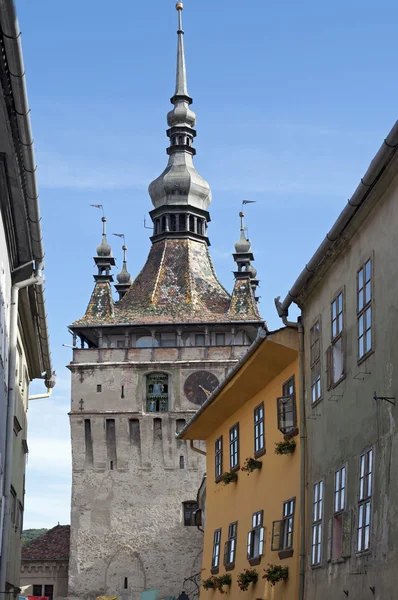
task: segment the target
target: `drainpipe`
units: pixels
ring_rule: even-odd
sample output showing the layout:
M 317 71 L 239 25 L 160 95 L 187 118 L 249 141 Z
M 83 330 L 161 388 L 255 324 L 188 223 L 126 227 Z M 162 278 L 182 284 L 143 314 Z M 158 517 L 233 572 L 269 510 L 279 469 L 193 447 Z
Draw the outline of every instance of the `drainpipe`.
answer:
M 24 288 L 34 285 L 42 286 L 44 282 L 44 278 L 42 274 L 40 265 L 33 276 L 12 286 L 11 295 L 10 318 L 10 336 L 9 359 L 9 378 L 7 408 L 6 437 L 6 444 L 4 470 L 4 521 L 2 541 L 2 550 L 0 560 L 0 590 L 5 591 L 8 548 L 8 542 L 10 526 L 9 516 L 10 510 L 10 492 L 12 477 L 13 442 L 14 440 L 13 427 L 15 408 L 16 371 L 17 349 L 18 323 L 18 313 L 19 291 Z
M 47 388 L 47 393 L 40 394 L 29 396 L 28 399 L 29 402 L 33 400 L 44 399 L 49 399 L 52 393 L 52 388 Z
M 306 500 L 306 427 L 305 404 L 305 382 L 304 359 L 304 328 L 300 316 L 297 322 L 292 322 L 287 320 L 287 316 L 282 316 L 282 321 L 286 327 L 292 327 L 298 329 L 299 343 L 299 385 L 300 403 L 299 420 L 300 442 L 300 539 L 299 544 L 300 548 L 299 555 L 299 587 L 298 600 L 304 600 L 305 584 L 305 560 L 306 552 L 305 543 L 306 539 L 305 532 L 306 508 L 305 504 Z

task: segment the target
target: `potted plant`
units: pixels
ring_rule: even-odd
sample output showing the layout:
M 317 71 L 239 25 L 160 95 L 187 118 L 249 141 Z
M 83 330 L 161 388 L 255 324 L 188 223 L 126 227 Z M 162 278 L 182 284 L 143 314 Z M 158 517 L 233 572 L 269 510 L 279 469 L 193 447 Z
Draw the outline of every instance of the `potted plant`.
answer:
M 246 458 L 244 465 L 240 470 L 245 471 L 249 474 L 253 472 L 254 470 L 263 468 L 262 467 L 262 462 L 253 458 L 249 457 L 250 458 Z
M 266 579 L 273 587 L 277 583 L 281 581 L 286 581 L 288 578 L 288 567 L 284 567 L 279 565 L 268 564 L 268 568 L 263 570 L 266 572 L 262 579 Z
M 203 588 L 207 590 L 211 589 L 215 590 L 217 587 L 217 577 L 213 576 L 211 576 L 201 582 L 203 583 L 202 584 Z
M 258 580 L 258 572 L 254 569 L 245 569 L 244 571 L 238 574 L 237 578 L 237 582 L 238 586 L 241 591 L 247 591 L 251 583 L 255 584 Z
M 238 477 L 236 472 L 232 471 L 227 472 L 223 473 L 220 479 L 224 484 L 224 485 L 228 485 L 229 484 L 232 482 L 236 482 Z
M 275 453 L 280 455 L 284 455 L 293 453 L 294 452 L 296 447 L 296 443 L 295 440 L 285 440 L 287 441 L 279 442 L 275 443 Z
M 226 573 L 218 577 L 217 578 L 217 584 L 218 582 L 217 591 L 218 591 L 222 594 L 226 593 L 224 589 L 223 590 L 223 586 L 230 586 L 232 582 L 232 580 L 231 575 Z

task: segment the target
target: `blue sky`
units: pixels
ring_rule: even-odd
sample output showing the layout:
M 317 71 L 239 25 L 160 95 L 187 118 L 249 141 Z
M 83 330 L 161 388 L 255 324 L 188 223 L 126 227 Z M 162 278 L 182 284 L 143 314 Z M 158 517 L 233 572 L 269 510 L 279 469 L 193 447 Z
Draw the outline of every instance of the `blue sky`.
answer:
M 284 296 L 350 197 L 397 117 L 396 36 L 398 5 L 391 1 L 350 0 L 292 2 L 185 0 L 184 22 L 189 88 L 197 115 L 196 168 L 210 183 L 213 193 L 210 230 L 211 250 L 219 278 L 227 288 L 232 289 L 233 245 L 239 234 L 238 212 L 243 198 L 257 201 L 245 210 L 261 285 L 261 312 L 272 329 L 281 326 L 273 305 L 274 296 Z M 69 522 L 70 485 L 69 408 L 69 373 L 66 368 L 71 352 L 61 344 L 71 342 L 66 326 L 84 313 L 93 287 L 93 253 L 101 237 L 100 213 L 88 205 L 104 204 L 110 231 L 126 233 L 129 267 L 134 277 L 142 267 L 149 249 L 148 231 L 142 225 L 151 205 L 146 186 L 166 167 L 166 115 L 174 88 L 176 44 L 176 14 L 173 0 L 146 2 L 91 0 L 65 2 L 17 0 L 34 134 L 46 252 L 46 293 L 54 363 L 59 379 L 51 400 L 32 402 L 29 409 L 29 448 L 25 527 L 40 527 Z M 108 236 L 120 266 L 121 240 Z

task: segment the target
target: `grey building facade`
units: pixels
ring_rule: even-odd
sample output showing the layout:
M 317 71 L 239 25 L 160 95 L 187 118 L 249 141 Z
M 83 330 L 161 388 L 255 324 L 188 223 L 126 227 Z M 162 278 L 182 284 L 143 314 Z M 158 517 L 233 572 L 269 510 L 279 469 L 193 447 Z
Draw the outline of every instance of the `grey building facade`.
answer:
M 99 595 L 118 595 L 125 600 L 136 600 L 144 590 L 159 589 L 160 598 L 179 595 L 186 579 L 201 572 L 202 534 L 195 525 L 193 516 L 197 506 L 197 492 L 205 470 L 203 448 L 193 448 L 174 437 L 244 352 L 264 324 L 259 314 L 254 293 L 258 284 L 250 242 L 246 239 L 242 215 L 241 236 L 235 247 L 236 272 L 233 294 L 229 294 L 218 281 L 210 255 L 207 231 L 211 198 L 210 185 L 196 172 L 193 162 L 196 118 L 187 89 L 182 20 L 182 3 L 178 2 L 178 35 L 176 87 L 168 117 L 169 160 L 165 171 L 148 187 L 154 208 L 150 213 L 153 224 L 150 252 L 143 268 L 133 281 L 128 271 L 125 246 L 124 262 L 115 286 L 119 299 L 114 301 L 112 288 L 114 260 L 106 232 L 106 220 L 103 216 L 103 235 L 94 260 L 97 268 L 94 290 L 84 317 L 70 325 L 75 347 L 69 368 L 72 374 L 72 393 L 70 419 L 72 443 L 72 489 L 69 597 L 94 598 Z
M 27 101 L 25 76 L 20 41 L 20 36 L 14 3 L 9 0 L 0 3 L 0 249 L 0 591 L 4 598 L 18 595 L 20 571 L 20 541 L 23 523 L 25 470 L 28 449 L 27 436 L 27 415 L 30 383 L 32 379 L 43 378 L 48 389 L 54 385 L 52 371 L 42 275 L 44 255 L 32 139 Z
M 398 354 L 396 341 L 398 336 L 398 233 L 398 121 L 387 137 L 348 204 L 284 301 L 278 305 L 280 315 L 286 319 L 289 305 L 293 300 L 301 308 L 304 331 L 305 396 L 304 435 L 307 445 L 304 481 L 307 502 L 305 536 L 305 598 L 331 600 L 338 598 L 392 600 L 397 597 L 396 589 L 398 482 L 394 475 L 398 468 Z

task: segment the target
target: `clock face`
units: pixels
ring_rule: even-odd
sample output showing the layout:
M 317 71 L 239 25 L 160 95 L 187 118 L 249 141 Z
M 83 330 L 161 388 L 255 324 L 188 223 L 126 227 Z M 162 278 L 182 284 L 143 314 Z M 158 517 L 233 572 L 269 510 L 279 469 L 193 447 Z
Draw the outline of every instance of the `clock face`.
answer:
M 184 386 L 184 392 L 188 400 L 196 404 L 201 405 L 218 385 L 219 381 L 216 376 L 209 372 L 205 371 L 198 371 L 191 374 L 186 380 Z

